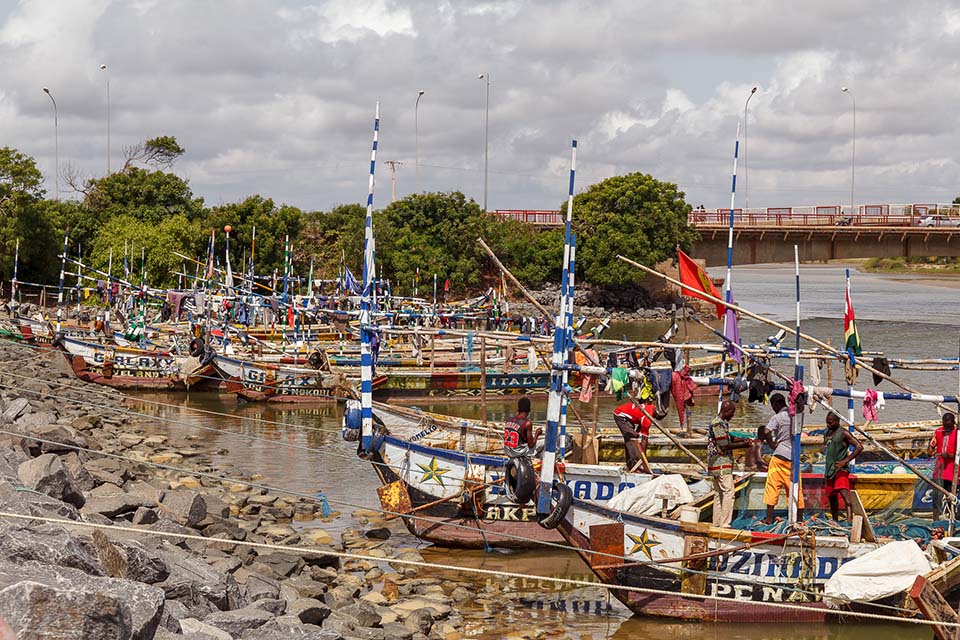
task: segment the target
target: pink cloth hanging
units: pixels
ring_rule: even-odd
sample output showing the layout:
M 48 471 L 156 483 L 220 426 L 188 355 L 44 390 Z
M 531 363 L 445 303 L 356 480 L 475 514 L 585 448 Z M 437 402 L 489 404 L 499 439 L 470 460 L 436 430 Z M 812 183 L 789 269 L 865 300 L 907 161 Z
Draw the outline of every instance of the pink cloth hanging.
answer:
M 878 419 L 878 411 L 877 407 L 878 395 L 876 391 L 872 389 L 867 389 L 864 395 L 862 413 L 864 419 L 868 421 L 872 421 L 876 422 Z

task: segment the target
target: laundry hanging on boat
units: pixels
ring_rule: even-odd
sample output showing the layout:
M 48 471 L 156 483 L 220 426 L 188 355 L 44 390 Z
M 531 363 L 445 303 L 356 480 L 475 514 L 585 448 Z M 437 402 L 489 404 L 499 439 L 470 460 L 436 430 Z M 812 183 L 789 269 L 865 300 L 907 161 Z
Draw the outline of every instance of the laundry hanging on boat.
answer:
M 868 421 L 876 422 L 878 419 L 878 393 L 872 389 L 867 389 L 864 394 L 862 412 L 863 418 Z
M 629 374 L 627 369 L 623 367 L 618 367 L 613 369 L 610 382 L 612 392 L 616 394 L 616 399 L 621 400 L 624 394 L 624 390 L 629 383 Z
M 668 369 L 651 369 L 652 379 L 655 395 L 655 416 L 658 420 L 666 417 L 670 402 L 670 395 L 672 384 L 672 370 Z
M 687 407 L 694 405 L 694 391 L 697 385 L 692 379 L 690 375 L 690 368 L 686 366 L 682 369 L 672 373 L 671 391 L 676 407 L 681 427 L 686 426 L 686 417 Z
M 531 372 L 535 370 L 538 362 L 536 350 L 534 346 L 529 346 L 527 352 L 528 368 Z
M 888 359 L 881 356 L 874 357 L 872 364 L 872 368 L 888 376 L 891 376 L 891 368 Z M 875 386 L 879 386 L 881 382 L 886 378 L 874 372 L 872 376 Z
M 788 414 L 793 417 L 798 411 L 802 412 L 803 408 L 806 404 L 806 397 L 804 385 L 801 381 L 791 381 L 788 402 Z

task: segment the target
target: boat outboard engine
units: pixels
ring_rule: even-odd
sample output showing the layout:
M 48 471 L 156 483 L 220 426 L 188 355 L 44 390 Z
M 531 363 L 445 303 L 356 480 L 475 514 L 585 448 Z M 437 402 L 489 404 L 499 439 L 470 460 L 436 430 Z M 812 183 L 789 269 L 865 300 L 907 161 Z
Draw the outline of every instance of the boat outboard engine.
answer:
M 342 421 L 342 436 L 345 441 L 350 442 L 355 442 L 359 440 L 361 435 L 362 423 L 361 403 L 353 398 L 345 402 Z

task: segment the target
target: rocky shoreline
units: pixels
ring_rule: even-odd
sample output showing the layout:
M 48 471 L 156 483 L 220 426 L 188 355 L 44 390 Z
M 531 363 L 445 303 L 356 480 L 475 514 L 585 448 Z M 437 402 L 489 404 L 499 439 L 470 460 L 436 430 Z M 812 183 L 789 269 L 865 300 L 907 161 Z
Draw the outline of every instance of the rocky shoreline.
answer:
M 206 451 L 191 437 L 158 436 L 149 418 L 131 414 L 121 395 L 73 379 L 59 351 L 38 350 L 13 343 L 0 344 L 0 512 L 31 518 L 0 517 L 0 638 L 116 639 L 277 640 L 284 638 L 453 640 L 460 637 L 464 619 L 455 608 L 477 596 L 469 582 L 422 576 L 417 568 L 390 560 L 421 561 L 418 551 L 395 542 L 378 511 L 352 513 L 363 528 L 348 528 L 336 540 L 327 532 L 336 512 L 324 517 L 321 501 L 258 488 L 260 477 L 235 475 L 225 451 Z M 40 517 L 104 525 L 99 529 L 39 521 Z M 368 556 L 371 560 L 342 559 L 333 554 L 344 551 Z M 253 544 L 297 547 L 298 553 L 249 545 Z
M 668 303 L 655 299 L 642 287 L 626 287 L 614 289 L 582 287 L 574 292 L 575 316 L 584 316 L 590 319 L 602 319 L 608 317 L 615 321 L 666 321 L 673 317 L 682 318 L 685 312 L 690 319 L 699 303 L 688 299 L 686 306 L 681 307 L 674 303 Z M 561 288 L 557 285 L 548 285 L 542 289 L 529 292 L 531 296 L 549 310 L 558 308 Z M 510 303 L 510 315 L 539 316 L 539 312 L 533 304 L 524 300 Z

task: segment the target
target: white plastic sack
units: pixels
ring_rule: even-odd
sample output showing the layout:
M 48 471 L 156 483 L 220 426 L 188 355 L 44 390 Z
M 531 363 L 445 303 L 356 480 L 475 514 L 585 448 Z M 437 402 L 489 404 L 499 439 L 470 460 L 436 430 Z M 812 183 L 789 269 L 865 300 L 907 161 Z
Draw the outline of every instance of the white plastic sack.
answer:
M 843 564 L 824 585 L 824 597 L 829 603 L 829 599 L 845 602 L 871 602 L 909 589 L 918 575 L 927 574 L 932 568 L 925 554 L 913 540 L 892 542 L 888 543 L 860 557 Z
M 627 513 L 638 515 L 654 515 L 659 514 L 662 508 L 662 497 L 668 497 L 668 509 L 672 509 L 678 505 L 687 504 L 693 501 L 694 499 L 682 476 L 678 474 L 671 474 L 658 476 L 650 481 L 624 491 L 614 497 L 605 504 L 608 508 Z

